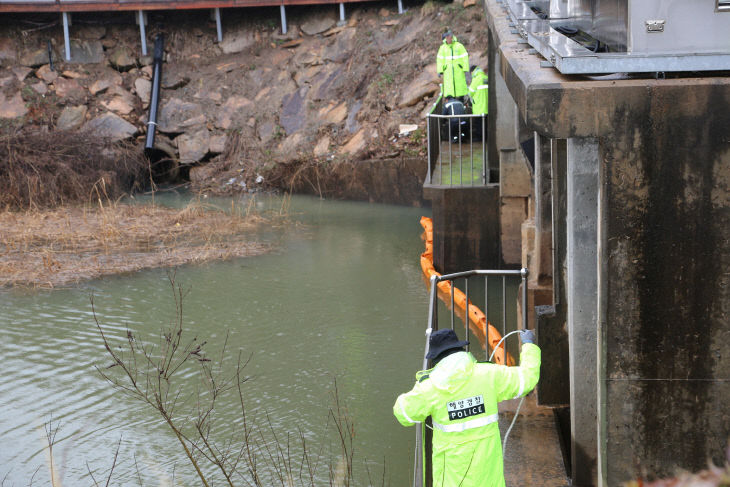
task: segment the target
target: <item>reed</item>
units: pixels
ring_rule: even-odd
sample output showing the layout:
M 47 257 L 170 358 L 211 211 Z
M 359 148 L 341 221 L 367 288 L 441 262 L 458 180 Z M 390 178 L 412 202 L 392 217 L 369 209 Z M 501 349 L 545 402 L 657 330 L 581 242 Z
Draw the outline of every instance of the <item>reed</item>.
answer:
M 98 185 L 103 183 L 106 196 L 116 198 L 144 183 L 148 169 L 148 163 L 139 148 L 128 142 L 113 143 L 107 140 L 82 134 L 59 131 L 48 132 L 36 131 L 32 132 L 20 132 L 0 135 L 0 208 L 13 209 L 35 209 L 56 207 L 61 205 L 84 202 L 98 190 Z
M 0 286 L 54 287 L 111 274 L 135 271 L 145 268 L 176 266 L 213 260 L 262 254 L 268 250 L 268 246 L 257 241 L 253 231 L 261 224 L 284 219 L 283 215 L 263 216 L 255 212 L 253 205 L 241 207 L 234 204 L 230 211 L 224 211 L 196 199 L 181 210 L 155 205 L 132 205 L 106 199 L 100 190 L 96 204 L 44 210 L 29 209 L 23 212 L 0 210 Z

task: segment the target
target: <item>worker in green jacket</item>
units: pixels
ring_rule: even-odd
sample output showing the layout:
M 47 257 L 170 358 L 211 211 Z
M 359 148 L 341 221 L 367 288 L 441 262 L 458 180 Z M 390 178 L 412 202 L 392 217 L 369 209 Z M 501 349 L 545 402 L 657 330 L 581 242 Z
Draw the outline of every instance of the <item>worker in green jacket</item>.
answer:
M 486 115 L 488 112 L 488 76 L 480 67 L 474 65 L 470 66 L 471 78 L 471 82 L 469 88 L 469 95 L 471 99 L 472 114 L 479 115 Z M 486 140 L 486 135 L 487 117 L 472 118 L 472 141 Z
M 440 76 L 443 75 L 442 90 L 442 94 L 444 98 L 451 97 L 463 98 L 468 92 L 467 76 L 470 77 L 468 53 L 462 44 L 458 42 L 456 38 L 450 30 L 442 35 L 442 43 L 437 54 L 437 71 Z
M 488 76 L 481 68 L 475 65 L 470 66 L 471 78 L 471 82 L 469 88 L 469 94 L 472 101 L 472 113 L 476 115 L 487 114 L 488 112 Z
M 433 487 L 504 487 L 502 447 L 498 425 L 498 402 L 523 396 L 532 390 L 538 381 L 541 358 L 540 349 L 534 343 L 534 334 L 529 330 L 521 332 L 522 346 L 519 367 L 510 367 L 488 363 L 478 363 L 474 357 L 462 348 L 469 342 L 459 341 L 453 329 L 435 331 L 429 338 L 429 349 L 426 357 L 432 359 L 435 365 L 432 369 L 418 372 L 416 376 L 417 381 L 412 390 L 399 396 L 393 407 L 393 413 L 402 425 L 407 426 L 423 422 L 428 416 L 432 416 L 433 432 L 432 457 Z

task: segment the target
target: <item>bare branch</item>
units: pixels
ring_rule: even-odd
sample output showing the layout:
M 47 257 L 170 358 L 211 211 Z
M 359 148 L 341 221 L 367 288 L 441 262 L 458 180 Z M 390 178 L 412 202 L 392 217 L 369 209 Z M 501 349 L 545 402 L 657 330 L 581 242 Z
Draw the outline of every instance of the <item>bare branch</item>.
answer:
M 86 461 L 86 464 L 87 470 L 94 483 L 95 486 L 98 487 L 98 484 L 90 468 L 88 461 Z
M 346 409 L 339 399 L 335 380 L 334 404 L 327 414 L 322 437 L 332 436 L 329 424 L 333 420 L 338 436 L 336 462 L 324 455 L 325 441 L 313 450 L 300 427 L 295 434 L 287 432 L 285 438 L 266 411 L 256 412 L 265 415 L 266 424 L 263 428 L 256 426 L 255 417 L 247 407 L 242 386 L 250 379 L 243 375 L 243 370 L 252 359 L 252 353 L 245 357 L 240 350 L 236 362 L 229 360 L 229 334 L 227 332 L 222 347 L 209 355 L 206 349 L 207 342 L 191 336 L 184 328 L 184 302 L 187 292 L 175 280 L 173 271 L 168 276 L 174 304 L 174 315 L 155 338 L 145 340 L 143 336 L 127 328 L 125 337 L 108 337 L 96 313 L 93 295 L 91 299 L 94 320 L 105 347 L 112 360 L 112 368 L 96 366 L 100 375 L 113 386 L 152 407 L 173 433 L 204 487 L 208 487 L 213 479 L 229 486 L 242 485 L 253 487 L 275 486 L 292 487 L 297 484 L 315 487 L 320 471 L 328 467 L 331 482 L 337 479 L 338 485 L 349 486 L 353 480 L 354 428 Z M 228 427 L 221 427 L 216 411 L 226 407 L 231 392 L 238 394 L 240 419 Z M 121 442 L 120 438 L 105 487 L 109 486 L 118 458 Z M 144 484 L 135 455 L 136 478 L 139 486 Z M 211 468 L 212 478 L 203 472 Z M 93 483 L 98 486 L 87 464 Z
M 129 362 L 125 362 L 120 354 L 114 350 L 105 334 L 97 316 L 92 294 L 91 299 L 92 311 L 94 319 L 107 351 L 129 383 L 125 384 L 103 372 L 97 367 L 102 376 L 114 386 L 137 397 L 156 409 L 177 437 L 185 453 L 201 480 L 203 485 L 208 487 L 208 483 L 192 452 L 186 444 L 190 442 L 184 436 L 181 430 L 175 423 L 167 407 L 166 397 L 169 390 L 167 381 L 162 379 L 166 370 L 159 365 L 168 363 L 168 356 L 171 360 L 174 356 L 169 349 L 165 350 L 160 362 L 155 366 L 152 349 L 141 347 L 141 351 L 134 345 L 135 339 L 130 332 L 127 336 L 127 342 L 132 356 L 140 353 L 149 366 L 155 367 L 157 378 L 155 386 L 150 380 L 150 369 L 146 369 L 145 390 L 140 389 L 137 377 L 139 371 L 136 367 L 136 358 L 132 358 Z M 182 316 L 179 316 L 176 322 L 179 326 L 179 331 L 174 334 L 174 340 L 179 340 L 182 334 Z M 177 302 L 176 307 L 180 313 L 182 292 L 173 293 Z M 170 279 L 174 290 L 174 275 Z
M 306 440 L 302 430 L 298 428 L 299 435 L 303 450 L 303 455 L 302 466 L 306 465 L 307 469 L 309 484 L 314 487 L 314 471 L 311 463 L 306 445 Z M 299 478 L 303 481 L 301 468 Z
M 32 475 L 29 482 L 29 487 L 32 487 L 35 476 L 39 470 L 40 470 L 41 466 L 38 466 Z
M 197 425 L 200 436 L 207 450 L 211 456 L 212 462 L 221 472 L 230 486 L 235 487 L 231 477 L 231 473 L 226 469 L 225 458 L 220 456 L 220 452 L 208 441 L 208 434 L 204 432 L 200 429 L 200 425 Z
M 5 487 L 5 483 L 9 475 L 12 470 L 12 469 L 7 472 L 6 473 L 3 477 L 2 481 L 0 483 L 0 487 Z
M 114 456 L 112 465 L 106 482 L 105 487 L 108 487 L 116 464 L 120 447 L 122 439 L 122 437 L 120 436 Z
M 140 486 L 140 487 L 144 487 L 143 484 L 136 456 L 136 453 L 133 453 L 134 463 L 138 481 Z

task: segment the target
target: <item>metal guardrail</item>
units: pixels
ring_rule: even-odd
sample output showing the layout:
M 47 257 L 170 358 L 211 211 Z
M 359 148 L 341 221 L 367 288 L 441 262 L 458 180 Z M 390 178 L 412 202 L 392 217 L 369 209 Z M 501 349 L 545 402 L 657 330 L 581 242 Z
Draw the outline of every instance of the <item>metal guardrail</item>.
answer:
M 69 30 L 71 23 L 71 14 L 75 12 L 116 11 L 136 11 L 140 34 L 142 56 L 147 56 L 147 50 L 145 25 L 147 21 L 145 12 L 149 10 L 213 9 L 216 24 L 217 38 L 219 44 L 223 40 L 220 9 L 230 7 L 246 7 L 279 6 L 281 21 L 282 34 L 287 34 L 287 27 L 285 5 L 296 5 L 339 4 L 340 21 L 345 22 L 345 10 L 344 3 L 360 2 L 373 0 L 0 0 L 0 12 L 57 12 L 61 14 L 64 36 L 64 57 L 67 62 L 71 62 L 71 44 Z M 402 0 L 397 0 L 398 14 L 404 14 Z
M 475 115 L 471 114 L 455 115 L 445 115 L 429 114 L 427 118 L 428 142 L 428 170 L 426 180 L 427 184 L 442 186 L 482 186 L 489 183 L 489 172 L 487 168 L 486 124 L 487 120 L 487 114 Z
M 488 114 L 476 114 L 442 115 L 443 97 L 439 96 L 427 117 L 428 165 L 425 184 L 436 186 L 482 186 L 493 183 L 487 160 L 487 132 Z
M 0 0 L 0 11 L 30 12 L 35 11 L 107 11 L 148 9 L 203 9 L 219 7 L 240 7 L 314 5 L 337 4 L 370 1 L 375 0 Z M 399 13 L 403 13 L 400 0 L 399 0 Z
M 528 269 L 524 268 L 519 270 L 474 270 L 431 277 L 430 284 L 429 309 L 426 333 L 426 342 L 422 370 L 428 370 L 430 360 L 425 358 L 429 350 L 429 340 L 430 334 L 438 329 L 439 302 L 438 295 L 438 283 L 442 281 L 451 281 L 450 325 L 451 329 L 455 329 L 455 318 L 458 316 L 454 305 L 454 288 L 457 280 L 463 279 L 464 285 L 463 291 L 466 297 L 466 307 L 464 315 L 464 334 L 465 340 L 469 335 L 469 282 L 470 278 L 483 276 L 484 282 L 484 314 L 489 320 L 490 277 L 501 278 L 501 314 L 502 318 L 501 329 L 503 338 L 511 330 L 507 330 L 507 279 L 521 279 L 521 297 L 522 314 L 521 329 L 527 329 L 527 278 L 529 274 Z M 416 429 L 416 448 L 413 487 L 432 487 L 431 445 L 432 439 L 431 421 L 430 417 Z M 487 340 L 485 340 L 485 361 L 489 358 L 491 352 Z M 448 308 L 447 304 L 440 305 Z

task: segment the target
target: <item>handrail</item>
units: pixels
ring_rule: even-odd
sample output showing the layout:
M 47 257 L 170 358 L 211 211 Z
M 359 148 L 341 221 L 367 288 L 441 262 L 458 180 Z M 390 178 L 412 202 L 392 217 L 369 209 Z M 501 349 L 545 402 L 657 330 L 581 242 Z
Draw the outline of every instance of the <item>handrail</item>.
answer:
M 521 281 L 521 298 L 522 316 L 521 329 L 527 329 L 528 325 L 527 300 L 527 287 L 529 272 L 527 268 L 517 270 L 486 270 L 478 269 L 442 275 L 431 275 L 430 280 L 429 308 L 426 332 L 426 342 L 422 366 L 422 370 L 429 369 L 430 361 L 427 357 L 429 350 L 429 339 L 431 334 L 438 329 L 438 283 L 444 281 L 453 281 L 457 279 L 464 279 L 467 308 L 465 319 L 465 340 L 468 336 L 469 326 L 468 305 L 469 301 L 468 288 L 468 279 L 477 276 L 483 276 L 485 281 L 485 316 L 488 311 L 489 294 L 488 277 L 502 277 L 502 313 L 503 335 L 506 336 L 506 278 L 511 277 L 519 277 Z M 416 453 L 413 484 L 414 487 L 428 487 L 432 486 L 430 458 L 432 434 L 426 425 L 430 421 L 430 417 L 416 429 Z M 451 311 L 451 329 L 454 329 L 454 307 L 452 302 Z M 489 357 L 489 346 L 485 339 L 485 349 L 487 360 Z
M 472 186 L 485 186 L 491 182 L 487 158 L 487 114 L 466 114 L 445 115 L 434 113 L 440 105 L 438 102 L 427 116 L 428 169 L 425 184 L 435 186 L 461 187 Z
M 437 278 L 437 281 L 450 280 L 477 275 L 493 275 L 516 276 L 527 277 L 529 271 L 525 268 L 517 270 L 472 270 L 438 276 L 432 276 Z
M 350 3 L 375 0 L 0 0 L 0 12 L 26 12 L 43 11 L 47 12 L 78 11 L 82 12 L 99 11 L 153 10 L 203 9 L 221 7 L 248 7 L 314 5 L 328 5 L 340 3 Z
M 460 279 L 465 279 L 465 295 L 466 309 L 464 320 L 466 336 L 469 332 L 469 293 L 468 278 L 476 276 L 484 276 L 485 281 L 485 317 L 488 313 L 489 291 L 488 280 L 489 276 L 502 277 L 502 335 L 506 335 L 506 278 L 511 277 L 520 277 L 521 283 L 522 329 L 527 329 L 528 324 L 527 315 L 527 279 L 530 271 L 526 268 L 516 270 L 473 270 L 443 275 L 431 275 L 430 280 L 431 290 L 428 323 L 426 331 L 426 355 L 428 351 L 428 338 L 432 332 L 438 330 L 438 317 L 435 313 L 437 304 L 438 283 L 444 281 L 453 281 Z M 456 314 L 456 308 L 453 304 L 453 292 L 452 290 L 451 319 L 451 328 L 454 329 L 454 318 Z M 489 358 L 489 343 L 485 341 L 486 358 Z M 429 365 L 424 358 L 424 370 Z
M 486 114 L 468 114 L 450 115 L 428 114 L 429 117 L 436 118 L 450 119 L 451 118 L 481 118 L 486 116 Z

